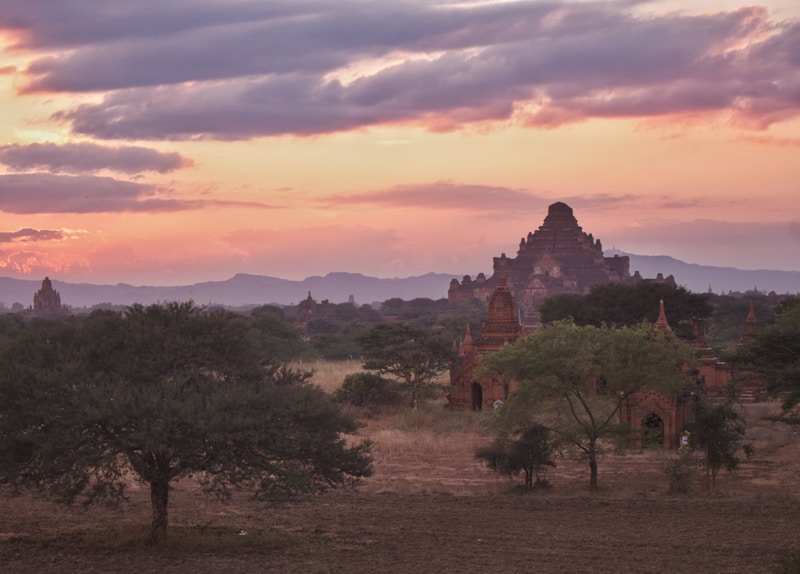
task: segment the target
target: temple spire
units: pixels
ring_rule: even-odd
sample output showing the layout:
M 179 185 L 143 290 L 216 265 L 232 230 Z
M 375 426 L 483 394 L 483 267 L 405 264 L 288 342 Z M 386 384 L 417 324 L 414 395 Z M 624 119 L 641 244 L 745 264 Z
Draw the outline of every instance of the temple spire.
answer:
M 663 299 L 661 299 L 660 304 L 659 315 L 656 323 L 655 330 L 668 333 L 672 331 L 671 327 L 669 325 L 666 317 L 664 303 Z
M 750 300 L 749 310 L 747 315 L 743 332 L 742 341 L 744 344 L 748 341 L 753 337 L 757 330 L 757 319 L 755 314 L 753 302 Z

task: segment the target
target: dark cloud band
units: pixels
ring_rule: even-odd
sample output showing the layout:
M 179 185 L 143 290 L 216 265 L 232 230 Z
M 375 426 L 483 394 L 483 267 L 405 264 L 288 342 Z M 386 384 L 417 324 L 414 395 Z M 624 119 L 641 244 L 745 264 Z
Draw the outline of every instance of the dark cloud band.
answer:
M 103 92 L 103 99 L 60 112 L 56 118 L 69 122 L 76 133 L 105 139 L 247 139 L 267 136 L 324 134 L 384 124 L 422 124 L 437 130 L 456 129 L 475 122 L 515 121 L 528 126 L 549 127 L 596 118 L 643 118 L 710 113 L 725 113 L 739 122 L 759 129 L 800 114 L 800 23 L 775 23 L 762 6 L 700 15 L 641 15 L 630 8 L 638 2 L 521 1 L 480 5 L 342 0 L 335 2 L 242 2 L 230 5 L 210 4 L 103 1 L 103 10 L 93 10 L 91 0 L 72 11 L 52 5 L 57 16 L 30 9 L 28 1 L 12 0 L 19 10 L 19 17 L 0 22 L 0 29 L 26 24 L 26 47 L 60 49 L 62 55 L 36 58 L 26 71 L 29 91 Z M 364 62 L 377 62 L 384 67 L 363 68 Z M 140 26 L 145 15 L 157 26 Z

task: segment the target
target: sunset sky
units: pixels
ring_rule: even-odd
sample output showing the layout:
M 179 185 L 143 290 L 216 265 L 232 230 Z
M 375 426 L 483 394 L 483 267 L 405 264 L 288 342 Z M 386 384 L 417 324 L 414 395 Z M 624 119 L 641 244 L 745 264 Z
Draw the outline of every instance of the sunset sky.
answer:
M 520 238 L 537 229 L 554 201 L 568 202 L 584 230 L 601 239 L 604 247 L 645 255 L 669 255 L 693 263 L 756 269 L 800 270 L 800 1 L 772 0 L 754 6 L 731 0 L 604 1 L 284 0 L 0 0 L 0 276 L 75 282 L 163 285 L 226 279 L 239 272 L 294 279 L 346 270 L 379 277 L 405 277 L 434 271 L 458 275 L 491 272 L 491 256 L 516 253 Z

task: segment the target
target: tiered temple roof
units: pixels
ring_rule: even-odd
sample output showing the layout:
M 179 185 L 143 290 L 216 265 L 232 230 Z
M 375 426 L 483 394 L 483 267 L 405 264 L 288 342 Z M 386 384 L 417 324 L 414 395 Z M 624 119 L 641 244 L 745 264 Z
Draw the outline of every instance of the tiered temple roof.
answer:
M 584 232 L 578 223 L 571 207 L 564 203 L 558 202 L 549 206 L 546 218 L 539 228 L 521 239 L 516 257 L 510 259 L 504 254 L 493 259 L 493 276 L 487 279 L 480 273 L 474 281 L 468 275 L 460 282 L 453 278 L 448 293 L 448 299 L 452 302 L 471 297 L 476 297 L 487 303 L 499 281 L 501 267 L 505 268 L 508 287 L 520 310 L 523 323 L 528 330 L 538 324 L 538 308 L 547 296 L 559 293 L 588 293 L 592 286 L 614 282 L 630 283 L 634 281 L 629 272 L 629 258 L 625 256 L 604 257 L 601 241 Z

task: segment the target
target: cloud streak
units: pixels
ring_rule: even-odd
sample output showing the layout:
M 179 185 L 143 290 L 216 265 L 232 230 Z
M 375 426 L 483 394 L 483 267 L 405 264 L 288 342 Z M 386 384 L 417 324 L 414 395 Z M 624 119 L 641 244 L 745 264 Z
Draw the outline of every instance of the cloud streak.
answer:
M 13 232 L 0 232 L 0 243 L 33 242 L 60 240 L 65 238 L 65 233 L 61 230 L 39 230 L 31 228 L 23 228 Z
M 108 147 L 90 143 L 73 143 L 60 145 L 52 143 L 35 143 L 26 145 L 17 144 L 0 146 L 0 163 L 18 171 L 43 169 L 51 173 L 82 173 L 99 171 L 104 169 L 127 174 L 135 174 L 148 171 L 167 173 L 183 168 L 191 166 L 192 162 L 177 153 L 164 153 L 148 148 L 136 146 Z
M 122 181 L 111 178 L 86 175 L 74 176 L 66 176 L 46 174 L 0 174 L 0 210 L 7 213 L 25 214 L 44 213 L 84 213 L 129 212 L 166 212 L 200 208 L 207 202 L 166 199 L 155 197 L 156 188 L 151 185 Z
M 701 15 L 636 16 L 627 2 L 521 1 L 471 6 L 424 2 L 240 2 L 229 5 L 104 1 L 100 11 L 90 0 L 75 6 L 50 1 L 52 12 L 32 8 L 29 1 L 11 0 L 16 18 L 0 18 L 0 26 L 20 34 L 19 48 L 61 51 L 35 58 L 25 71 L 27 92 L 102 92 L 102 100 L 63 110 L 55 117 L 68 123 L 75 133 L 109 139 L 178 140 L 200 138 L 234 140 L 287 135 L 312 136 L 388 124 L 419 124 L 435 130 L 455 130 L 474 123 L 511 122 L 547 129 L 592 118 L 650 118 L 719 113 L 749 128 L 762 128 L 800 114 L 800 22 L 776 23 L 761 6 Z
M 268 210 L 280 209 L 280 206 L 257 202 L 220 200 L 171 199 L 165 192 L 152 185 L 117 180 L 113 178 L 88 175 L 60 175 L 29 173 L 0 175 L 0 212 L 22 214 L 47 213 L 71 213 L 82 214 L 120 212 L 156 213 L 195 210 L 207 207 L 262 209 Z

